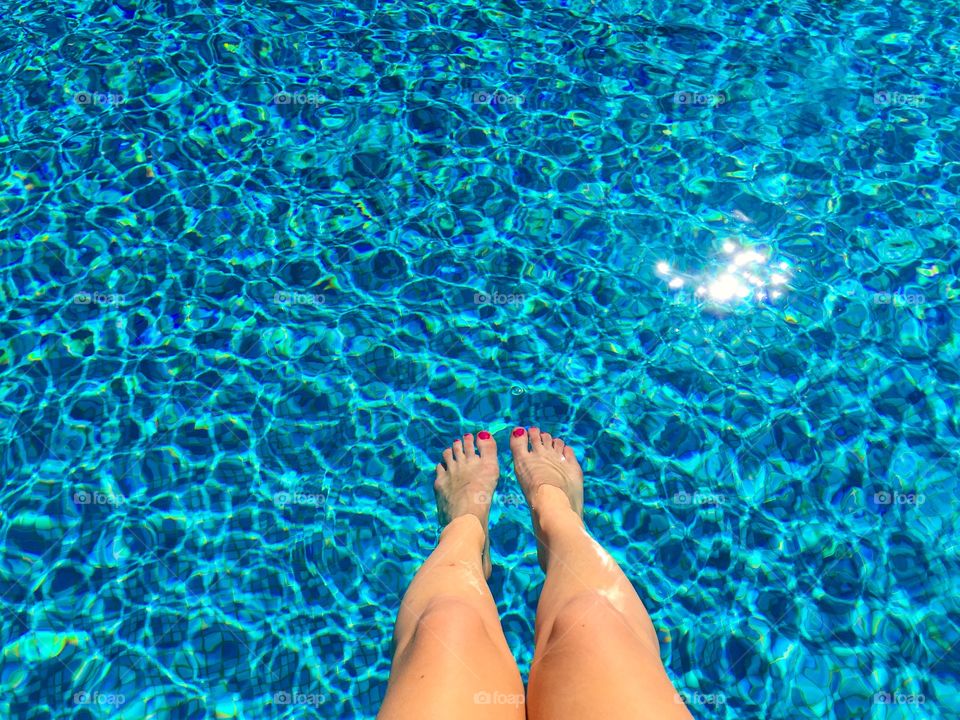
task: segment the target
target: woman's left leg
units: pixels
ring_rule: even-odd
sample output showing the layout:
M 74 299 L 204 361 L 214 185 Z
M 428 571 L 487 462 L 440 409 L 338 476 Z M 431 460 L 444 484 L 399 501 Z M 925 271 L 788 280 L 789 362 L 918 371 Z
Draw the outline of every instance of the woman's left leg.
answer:
M 401 603 L 394 634 L 395 650 L 387 693 L 377 720 L 472 720 L 476 718 L 515 720 L 525 719 L 524 689 L 520 675 L 504 636 L 495 603 L 485 580 L 491 572 L 486 531 L 490 505 L 499 474 L 494 441 L 488 433 L 480 432 L 475 448 L 473 435 L 468 434 L 443 453 L 445 467 L 438 464 L 435 486 L 441 520 L 447 522 L 436 549 L 416 574 Z

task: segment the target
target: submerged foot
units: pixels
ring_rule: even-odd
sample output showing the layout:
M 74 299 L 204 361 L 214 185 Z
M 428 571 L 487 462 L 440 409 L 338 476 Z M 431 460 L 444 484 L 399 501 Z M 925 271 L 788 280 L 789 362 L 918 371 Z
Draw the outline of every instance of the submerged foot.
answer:
M 485 532 L 487 531 L 491 503 L 499 475 L 496 444 L 489 432 L 481 431 L 477 436 L 476 445 L 472 434 L 467 434 L 454 442 L 452 447 L 443 452 L 443 462 L 436 466 L 436 479 L 434 484 L 440 522 L 445 525 L 464 514 L 472 514 L 478 517 Z M 492 570 L 488 534 L 484 544 L 482 560 L 484 573 L 488 578 Z
M 544 540 L 541 522 L 544 512 L 556 510 L 572 510 L 581 518 L 583 513 L 583 473 L 572 449 L 561 440 L 532 427 L 528 433 L 522 428 L 515 429 L 511 436 L 511 446 L 516 474 L 532 511 L 535 532 L 538 542 L 538 555 L 541 566 L 546 568 L 548 557 L 548 549 Z

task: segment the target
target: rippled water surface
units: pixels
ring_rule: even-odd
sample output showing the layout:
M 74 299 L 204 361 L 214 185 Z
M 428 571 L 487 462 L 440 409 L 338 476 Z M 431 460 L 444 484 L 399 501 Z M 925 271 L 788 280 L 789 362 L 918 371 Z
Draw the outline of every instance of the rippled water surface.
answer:
M 538 424 L 574 445 L 588 470 L 587 523 L 636 584 L 660 633 L 664 661 L 697 718 L 954 718 L 960 716 L 960 595 L 956 529 L 960 386 L 960 109 L 958 13 L 925 3 L 807 2 L 312 2 L 122 2 L 42 2 L 0 14 L 0 459 L 0 716 L 14 718 L 372 718 L 381 702 L 389 668 L 390 634 L 401 593 L 437 538 L 431 467 L 456 434 L 490 428 L 505 449 L 509 427 Z M 512 473 L 504 472 L 493 523 L 494 587 L 508 639 L 526 676 L 531 661 L 532 617 L 543 577 Z

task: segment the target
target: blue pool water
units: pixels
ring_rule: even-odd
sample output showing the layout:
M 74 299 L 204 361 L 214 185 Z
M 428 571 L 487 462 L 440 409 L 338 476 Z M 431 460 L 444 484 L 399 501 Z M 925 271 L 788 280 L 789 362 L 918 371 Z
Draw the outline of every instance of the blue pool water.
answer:
M 513 424 L 539 424 L 575 446 L 588 474 L 587 524 L 634 581 L 658 628 L 666 666 L 697 718 L 953 718 L 960 717 L 957 492 L 960 439 L 960 159 L 957 16 L 920 2 L 508 2 L 242 2 L 45 2 L 0 12 L 0 332 L 0 483 L 0 716 L 12 718 L 372 718 L 385 692 L 392 625 L 402 592 L 437 538 L 431 467 L 457 434 L 491 428 L 503 449 Z M 542 581 L 527 520 L 506 457 L 494 516 L 492 587 L 522 673 L 529 672 L 533 612 Z

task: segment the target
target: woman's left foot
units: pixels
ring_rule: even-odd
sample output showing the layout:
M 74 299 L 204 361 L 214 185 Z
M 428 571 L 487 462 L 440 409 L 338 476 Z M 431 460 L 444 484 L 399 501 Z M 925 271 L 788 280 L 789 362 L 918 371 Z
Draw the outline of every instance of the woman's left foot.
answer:
M 490 507 L 499 476 L 496 444 L 489 432 L 481 431 L 478 435 L 475 443 L 473 434 L 467 434 L 443 452 L 443 464 L 437 464 L 435 486 L 440 523 L 445 525 L 463 514 L 473 514 L 479 519 L 486 535 L 482 559 L 484 573 L 488 578 L 492 570 L 489 550 L 488 525 Z

